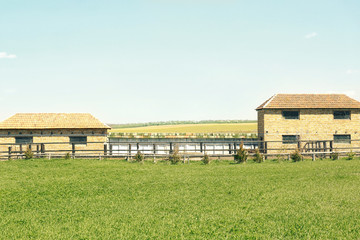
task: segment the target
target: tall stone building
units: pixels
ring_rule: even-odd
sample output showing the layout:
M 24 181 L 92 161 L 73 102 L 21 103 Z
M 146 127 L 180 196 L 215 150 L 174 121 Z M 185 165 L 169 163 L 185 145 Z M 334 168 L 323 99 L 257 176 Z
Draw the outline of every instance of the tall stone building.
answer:
M 13 152 L 20 151 L 24 151 L 30 146 L 34 152 L 43 150 L 55 152 L 61 150 L 64 154 L 67 152 L 71 153 L 75 147 L 76 151 L 87 150 L 95 150 L 91 153 L 103 153 L 104 149 L 104 144 L 107 140 L 107 132 L 111 127 L 101 122 L 90 114 L 84 113 L 19 113 L 0 123 L 0 151 L 5 152 L 11 147 Z M 45 149 L 38 149 L 40 148 L 47 148 Z
M 304 151 L 318 151 L 334 149 L 338 151 L 360 147 L 360 142 L 355 140 L 360 140 L 360 102 L 342 94 L 276 94 L 262 104 L 256 109 L 258 114 L 258 132 L 259 140 L 266 141 L 264 148 L 267 147 L 269 153 L 279 153 L 288 149 L 294 149 L 298 147 Z

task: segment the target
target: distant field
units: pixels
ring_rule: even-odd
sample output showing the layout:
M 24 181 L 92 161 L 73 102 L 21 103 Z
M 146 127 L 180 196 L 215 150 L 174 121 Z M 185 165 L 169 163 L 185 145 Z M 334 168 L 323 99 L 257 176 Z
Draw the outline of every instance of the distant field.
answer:
M 220 123 L 218 124 L 188 124 L 172 125 L 150 126 L 144 127 L 128 128 L 112 129 L 111 132 L 124 133 L 242 133 L 257 132 L 257 123 Z
M 251 161 L 245 164 L 234 164 L 228 161 L 220 162 L 215 161 L 208 165 L 202 165 L 199 161 L 188 164 L 170 165 L 166 162 L 150 163 L 131 163 L 121 160 L 53 160 L 39 159 L 37 160 L 19 160 L 0 162 L 0 239 L 360 239 L 360 160 L 330 160 L 306 161 L 297 163 L 268 161 L 259 165 Z

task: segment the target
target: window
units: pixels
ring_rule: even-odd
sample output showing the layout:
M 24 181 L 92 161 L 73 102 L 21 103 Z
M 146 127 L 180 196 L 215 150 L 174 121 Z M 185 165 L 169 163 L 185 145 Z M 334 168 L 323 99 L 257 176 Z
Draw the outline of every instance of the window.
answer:
M 299 136 L 297 135 L 284 135 L 282 136 L 283 140 L 283 144 L 297 144 L 299 139 Z
M 334 111 L 334 119 L 351 119 L 351 112 L 349 111 Z
M 86 136 L 84 137 L 69 137 L 70 139 L 70 144 L 87 144 L 87 138 Z
M 283 111 L 282 114 L 285 120 L 286 119 L 299 119 L 299 111 Z
M 351 144 L 351 135 L 334 135 L 334 143 L 344 143 Z
M 29 144 L 33 143 L 33 137 L 15 137 L 15 140 L 16 144 Z

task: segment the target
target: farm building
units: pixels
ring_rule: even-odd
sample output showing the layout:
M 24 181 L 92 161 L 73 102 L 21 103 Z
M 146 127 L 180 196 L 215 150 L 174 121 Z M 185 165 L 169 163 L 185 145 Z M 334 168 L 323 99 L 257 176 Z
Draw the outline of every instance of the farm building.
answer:
M 288 149 L 293 149 L 298 148 L 304 151 L 314 152 L 327 151 L 344 151 L 352 149 L 356 150 L 360 145 L 359 138 L 360 140 L 360 102 L 342 94 L 276 94 L 261 105 L 256 109 L 258 114 L 258 132 L 259 140 L 264 141 L 264 149 L 268 149 L 268 153 L 279 153 Z
M 9 151 L 9 146 L 13 152 L 20 152 L 25 151 L 29 146 L 33 151 L 42 152 L 54 151 L 54 153 L 58 151 L 70 152 L 76 149 L 77 151 L 86 150 L 92 150 L 92 153 L 104 153 L 104 144 L 107 140 L 107 132 L 110 127 L 104 124 L 90 114 L 82 113 L 19 113 L 0 123 L 0 152 Z

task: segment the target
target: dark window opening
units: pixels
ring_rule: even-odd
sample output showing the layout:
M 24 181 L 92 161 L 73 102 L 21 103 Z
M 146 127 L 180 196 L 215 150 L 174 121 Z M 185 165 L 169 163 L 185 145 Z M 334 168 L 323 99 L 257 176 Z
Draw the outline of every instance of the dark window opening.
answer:
M 282 114 L 285 119 L 299 119 L 299 111 L 283 111 Z
M 33 143 L 33 137 L 15 137 L 15 140 L 16 144 L 29 144 Z
M 351 144 L 351 135 L 334 135 L 334 143 L 342 143 Z
M 70 139 L 70 143 L 73 144 L 87 144 L 87 137 L 69 137 Z
M 349 111 L 334 111 L 334 119 L 351 119 L 351 112 Z
M 299 136 L 297 135 L 284 135 L 282 136 L 283 142 L 283 144 L 297 144 L 299 140 Z

